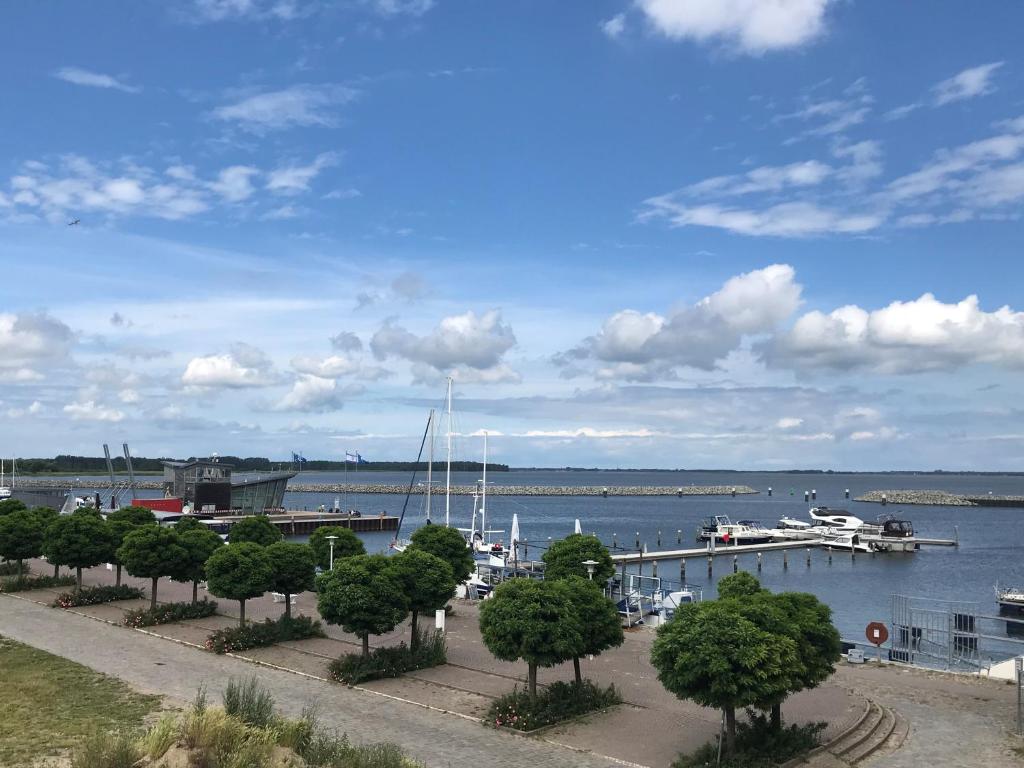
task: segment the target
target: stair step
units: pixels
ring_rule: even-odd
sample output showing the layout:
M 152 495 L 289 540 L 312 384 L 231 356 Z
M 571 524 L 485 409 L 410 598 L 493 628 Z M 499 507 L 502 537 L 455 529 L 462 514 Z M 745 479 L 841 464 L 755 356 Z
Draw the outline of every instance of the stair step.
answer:
M 884 712 L 881 707 L 874 702 L 870 702 L 869 711 L 866 716 L 856 728 L 829 746 L 829 751 L 840 757 L 845 757 L 850 752 L 854 750 L 871 737 L 872 734 L 881 723 L 884 718 Z
M 898 712 L 895 712 L 896 720 L 896 724 L 893 734 L 890 738 L 888 746 L 894 749 L 900 748 L 905 742 L 909 736 L 910 732 L 910 724 L 908 720 Z
M 854 749 L 844 753 L 843 758 L 853 766 L 871 755 L 886 743 L 893 734 L 896 726 L 896 715 L 891 709 L 882 708 L 883 717 L 879 724 L 865 740 Z

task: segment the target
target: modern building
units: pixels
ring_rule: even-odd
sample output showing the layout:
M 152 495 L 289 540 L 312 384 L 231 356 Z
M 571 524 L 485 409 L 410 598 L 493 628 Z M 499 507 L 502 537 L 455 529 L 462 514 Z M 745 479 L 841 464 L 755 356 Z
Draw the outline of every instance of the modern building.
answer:
M 233 466 L 212 459 L 184 462 L 164 461 L 164 477 L 163 488 L 166 497 L 180 498 L 197 512 L 232 512 L 236 514 L 263 514 L 268 511 L 283 509 L 288 480 L 295 476 L 295 472 L 271 472 L 232 478 Z

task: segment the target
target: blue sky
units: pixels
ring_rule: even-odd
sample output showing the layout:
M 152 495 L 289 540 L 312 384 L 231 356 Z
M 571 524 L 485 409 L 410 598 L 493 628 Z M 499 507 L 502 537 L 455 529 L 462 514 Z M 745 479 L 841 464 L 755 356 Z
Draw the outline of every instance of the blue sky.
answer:
M 1024 458 L 1024 419 L 1017 401 L 1024 359 L 1020 214 L 1024 193 L 1024 93 L 1019 38 L 1024 9 L 1015 4 L 877 3 L 849 0 L 605 0 L 589 3 L 471 3 L 452 0 L 200 0 L 176 3 L 21 4 L 4 9 L 0 49 L 0 454 L 98 453 L 102 443 L 127 440 L 140 455 L 288 454 L 413 459 L 428 408 L 442 404 L 445 376 L 455 378 L 458 454 L 474 459 L 487 429 L 494 459 L 518 465 L 639 467 L 1019 469 Z

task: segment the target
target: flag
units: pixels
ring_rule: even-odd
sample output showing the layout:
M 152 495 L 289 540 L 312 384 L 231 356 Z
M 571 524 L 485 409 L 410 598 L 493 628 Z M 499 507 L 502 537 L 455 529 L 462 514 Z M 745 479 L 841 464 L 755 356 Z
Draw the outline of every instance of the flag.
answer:
M 357 463 L 357 464 L 361 462 L 361 458 L 358 453 L 346 452 L 345 457 L 345 461 L 348 463 Z
M 303 464 L 308 460 L 299 454 L 292 452 L 292 463 Z

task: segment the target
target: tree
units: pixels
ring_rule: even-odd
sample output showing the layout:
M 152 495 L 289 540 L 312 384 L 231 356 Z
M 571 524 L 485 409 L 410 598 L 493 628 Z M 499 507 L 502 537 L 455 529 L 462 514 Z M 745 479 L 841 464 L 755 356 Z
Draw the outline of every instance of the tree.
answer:
M 125 521 L 136 527 L 157 522 L 155 515 L 150 509 L 139 506 L 129 506 L 120 508 L 111 512 L 107 516 L 108 522 L 121 521 Z
M 82 568 L 92 567 L 106 561 L 111 557 L 113 540 L 106 522 L 97 515 L 76 513 L 65 515 L 53 521 L 44 532 L 43 553 L 52 564 L 67 566 L 76 569 L 76 592 L 80 591 L 82 586 Z
M 242 542 L 219 548 L 214 552 L 206 562 L 206 572 L 209 591 L 216 596 L 239 601 L 240 610 L 239 627 L 245 626 L 245 600 L 260 596 L 270 589 L 273 573 L 271 563 L 264 547 L 251 542 Z
M 244 518 L 231 526 L 229 533 L 229 539 L 232 544 L 248 542 L 264 546 L 269 545 L 281 540 L 283 536 L 276 526 L 263 515 L 253 515 Z
M 151 610 L 156 610 L 158 581 L 160 577 L 174 575 L 180 572 L 188 560 L 188 552 L 181 543 L 177 532 L 170 528 L 153 525 L 143 525 L 127 533 L 116 555 L 130 575 L 151 579 Z
M 43 528 L 38 517 L 29 510 L 19 510 L 0 517 L 0 556 L 7 560 L 17 561 L 19 575 L 23 566 L 23 559 L 38 557 L 42 553 L 43 537 Z
M 338 538 L 334 542 L 334 558 L 335 562 L 342 558 L 366 554 L 365 548 L 363 543 L 354 532 L 347 528 L 339 526 L 326 526 L 315 529 L 309 538 L 309 545 L 314 555 L 316 565 L 325 570 L 330 569 L 331 549 L 327 536 L 335 536 Z
M 13 512 L 19 511 L 23 511 L 27 509 L 26 505 L 20 500 L 14 498 L 11 498 L 0 501 L 0 516 L 4 516 Z
M 603 585 L 614 575 L 615 567 L 607 548 L 594 536 L 579 534 L 571 534 L 564 539 L 552 543 L 542 557 L 545 564 L 545 580 L 566 578 L 574 575 L 588 580 L 589 576 L 584 561 L 591 560 L 597 562 L 592 579 L 599 585 Z
M 735 598 L 740 599 L 768 592 L 761 585 L 758 579 L 745 571 L 741 571 L 724 577 L 719 580 L 717 587 L 718 597 L 725 599 Z
M 443 608 L 454 592 L 456 584 L 451 567 L 446 561 L 425 551 L 410 548 L 390 559 L 391 565 L 409 602 L 409 608 L 411 615 L 411 649 L 416 650 L 418 643 L 417 623 L 419 612 L 430 612 Z
M 175 521 L 173 527 L 180 534 L 190 530 L 210 530 L 209 526 L 205 525 L 201 520 L 193 516 L 188 515 L 184 515 Z
M 598 655 L 604 651 L 622 644 L 624 640 L 621 620 L 615 603 L 605 596 L 596 582 L 578 577 L 551 582 L 559 588 L 563 589 L 577 614 L 582 641 L 579 651 L 573 655 L 575 678 L 578 684 L 582 683 L 580 664 L 580 655 Z
M 528 688 L 531 696 L 537 696 L 537 667 L 549 667 L 579 655 L 583 640 L 578 615 L 566 590 L 555 582 L 524 579 L 512 579 L 495 588 L 492 598 L 483 602 L 480 609 L 480 627 L 484 643 L 496 658 L 507 661 L 525 660 L 528 665 Z
M 659 627 L 651 652 L 651 660 L 664 687 L 679 697 L 692 700 L 701 705 L 722 709 L 726 722 L 726 753 L 731 754 L 735 744 L 735 711 L 737 707 L 758 706 L 785 691 L 789 683 L 790 669 L 798 662 L 796 645 L 790 638 L 765 631 L 739 613 L 737 601 L 717 600 L 681 606 L 671 621 Z
M 55 510 L 49 507 L 40 506 L 30 510 L 35 516 L 39 527 L 43 534 L 44 542 L 46 537 L 47 530 L 51 524 L 60 518 L 60 514 Z M 59 563 L 53 563 L 54 567 L 54 578 L 59 577 Z
M 465 582 L 473 571 L 475 566 L 473 555 L 461 533 L 455 529 L 439 525 L 426 525 L 412 533 L 410 549 L 425 551 L 446 561 L 452 569 L 453 576 L 457 584 Z
M 180 544 L 188 554 L 181 564 L 181 568 L 170 576 L 173 580 L 181 582 L 192 582 L 193 589 L 192 596 L 193 605 L 198 602 L 198 583 L 206 579 L 206 562 L 214 552 L 225 545 L 219 535 L 200 523 L 198 528 L 187 527 L 184 531 L 179 531 L 177 525 L 173 526 Z
M 113 541 L 112 546 L 113 552 L 112 561 L 115 566 L 116 574 L 115 584 L 121 585 L 123 564 L 117 554 L 127 534 L 134 530 L 145 525 L 156 525 L 156 519 L 151 510 L 142 507 L 131 506 L 112 511 L 106 518 Z
M 357 635 L 362 640 L 362 656 L 369 657 L 369 634 L 377 635 L 392 631 L 408 614 L 408 602 L 388 557 L 381 555 L 355 555 L 335 563 L 334 569 L 323 573 L 317 578 L 318 598 L 318 609 L 325 622 L 339 625 L 347 632 Z
M 285 598 L 285 616 L 291 619 L 291 595 L 314 589 L 315 585 L 316 571 L 315 559 L 311 548 L 306 544 L 281 541 L 266 547 L 266 553 L 271 562 L 272 572 L 271 590 L 283 594 Z

